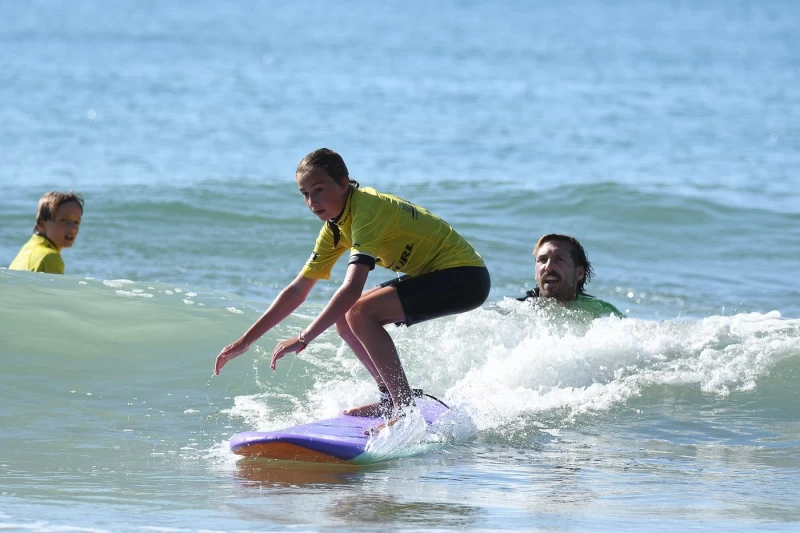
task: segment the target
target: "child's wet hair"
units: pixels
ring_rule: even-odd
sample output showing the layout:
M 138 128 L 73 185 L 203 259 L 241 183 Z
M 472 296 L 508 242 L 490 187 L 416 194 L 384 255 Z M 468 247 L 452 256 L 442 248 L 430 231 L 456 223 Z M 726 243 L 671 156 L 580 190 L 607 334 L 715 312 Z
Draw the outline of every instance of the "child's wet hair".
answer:
M 57 210 L 64 204 L 70 202 L 74 202 L 79 205 L 82 213 L 83 213 L 84 200 L 82 196 L 72 191 L 64 192 L 53 191 L 44 194 L 40 199 L 37 207 L 36 224 L 34 227 L 35 232 L 37 228 L 42 223 L 54 220 Z
M 296 175 L 318 169 L 322 170 L 335 181 L 339 183 L 346 181 L 356 184 L 357 182 L 349 178 L 349 172 L 343 159 L 337 152 L 327 148 L 320 148 L 306 155 L 298 166 L 296 171 Z

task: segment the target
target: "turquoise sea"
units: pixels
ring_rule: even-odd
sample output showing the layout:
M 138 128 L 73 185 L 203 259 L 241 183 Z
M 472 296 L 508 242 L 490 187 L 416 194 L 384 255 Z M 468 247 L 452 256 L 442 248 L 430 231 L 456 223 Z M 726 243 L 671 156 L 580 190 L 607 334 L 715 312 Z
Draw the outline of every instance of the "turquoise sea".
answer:
M 26 0 L 0 2 L 0 267 L 7 266 L 31 233 L 37 200 L 47 190 L 76 190 L 87 198 L 82 228 L 74 248 L 65 251 L 66 276 L 0 271 L 0 530 L 44 532 L 189 531 L 797 531 L 800 527 L 800 137 L 800 4 L 790 0 L 632 0 L 377 2 L 199 2 Z M 239 431 L 274 429 L 327 416 L 376 397 L 368 376 L 332 330 L 270 372 L 269 355 L 276 342 L 300 331 L 338 288 L 344 265 L 293 315 L 212 379 L 215 355 L 251 325 L 308 258 L 320 223 L 306 208 L 292 179 L 302 156 L 322 145 L 339 151 L 360 183 L 410 199 L 445 218 L 480 250 L 494 278 L 490 301 L 480 310 L 407 328 L 390 328 L 412 383 L 455 405 L 461 417 L 444 443 L 422 453 L 369 467 L 339 468 L 240 459 L 229 451 L 228 439 Z M 540 234 L 571 233 L 583 241 L 597 274 L 588 291 L 625 311 L 629 318 L 585 320 L 513 301 L 533 284 L 532 247 Z M 376 269 L 367 283 L 386 281 L 393 274 Z

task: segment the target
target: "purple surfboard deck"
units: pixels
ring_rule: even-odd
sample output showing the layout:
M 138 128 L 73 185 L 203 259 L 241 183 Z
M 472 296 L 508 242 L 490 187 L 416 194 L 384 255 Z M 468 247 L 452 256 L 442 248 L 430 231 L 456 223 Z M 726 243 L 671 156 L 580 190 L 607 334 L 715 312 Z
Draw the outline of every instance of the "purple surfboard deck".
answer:
M 278 459 L 323 462 L 357 462 L 357 458 L 365 452 L 369 437 L 363 432 L 384 422 L 384 419 L 377 417 L 357 417 L 342 414 L 332 418 L 295 426 L 275 431 L 261 432 L 254 431 L 238 433 L 231 438 L 230 447 L 233 452 L 240 455 L 257 456 Z M 432 424 L 448 409 L 440 403 L 426 398 L 417 399 L 416 403 L 427 423 Z

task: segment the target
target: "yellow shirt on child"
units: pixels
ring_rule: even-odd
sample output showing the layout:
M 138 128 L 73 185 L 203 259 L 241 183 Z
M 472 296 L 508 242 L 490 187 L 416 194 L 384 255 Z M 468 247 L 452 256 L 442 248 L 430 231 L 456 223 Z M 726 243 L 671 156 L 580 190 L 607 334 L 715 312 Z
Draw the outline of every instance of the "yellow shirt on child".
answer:
M 34 234 L 26 244 L 22 248 L 16 257 L 9 266 L 9 270 L 23 270 L 56 274 L 64 274 L 65 267 L 64 262 L 57 247 L 43 235 Z
M 395 196 L 378 192 L 372 188 L 360 188 L 352 187 L 342 213 L 335 222 L 328 222 L 322 228 L 317 238 L 313 253 L 300 272 L 305 277 L 315 279 L 328 279 L 336 261 L 349 249 L 351 255 L 366 255 L 375 259 L 375 264 L 393 271 L 416 276 L 425 273 L 463 266 L 485 266 L 484 261 L 474 248 L 447 223 L 427 210 Z

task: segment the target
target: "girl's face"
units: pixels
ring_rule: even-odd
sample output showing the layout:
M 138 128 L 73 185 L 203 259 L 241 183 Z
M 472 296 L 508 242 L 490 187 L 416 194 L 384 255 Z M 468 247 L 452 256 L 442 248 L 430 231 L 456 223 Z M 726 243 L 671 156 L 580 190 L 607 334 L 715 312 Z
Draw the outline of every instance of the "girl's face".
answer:
M 68 248 L 73 245 L 78 233 L 83 211 L 78 203 L 70 201 L 62 204 L 56 211 L 53 220 L 46 221 L 37 225 L 37 231 L 46 237 L 60 250 L 64 248 Z
M 303 196 L 309 209 L 323 221 L 328 221 L 338 216 L 343 211 L 349 189 L 349 181 L 345 181 L 341 184 L 337 182 L 321 169 L 313 169 L 306 172 L 297 174 L 296 179 L 299 190 Z

